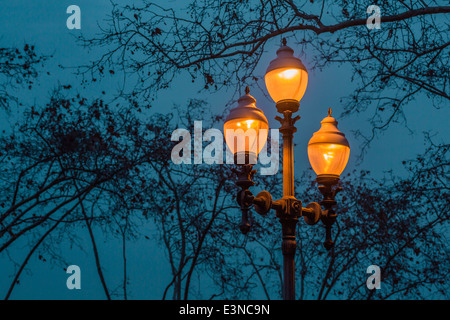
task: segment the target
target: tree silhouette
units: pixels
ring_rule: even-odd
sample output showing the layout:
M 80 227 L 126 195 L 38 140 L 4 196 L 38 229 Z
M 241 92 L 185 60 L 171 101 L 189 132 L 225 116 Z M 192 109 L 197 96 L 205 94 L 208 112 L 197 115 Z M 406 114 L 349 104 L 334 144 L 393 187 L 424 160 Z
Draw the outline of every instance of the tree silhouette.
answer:
M 98 216 L 87 217 L 85 207 L 98 205 L 100 194 L 124 192 L 129 186 L 130 171 L 146 161 L 148 153 L 152 151 L 145 142 L 146 132 L 138 132 L 136 118 L 124 108 L 119 111 L 99 100 L 90 102 L 79 96 L 69 98 L 65 96 L 65 89 L 61 88 L 54 92 L 49 102 L 43 107 L 33 106 L 27 110 L 17 129 L 10 134 L 2 136 L 0 140 L 0 161 L 2 168 L 0 172 L 3 191 L 0 197 L 0 206 L 2 210 L 0 217 L 0 252 L 7 250 L 20 238 L 25 237 L 36 239 L 36 246 L 30 251 L 31 255 L 52 231 L 63 221 L 66 227 L 71 224 L 87 223 L 89 228 L 93 220 L 103 218 Z M 29 259 L 28 255 L 17 275 L 19 275 Z M 8 293 L 8 297 L 14 285 L 15 281 Z M 95 252 L 94 238 L 91 232 Z
M 239 213 L 234 197 L 233 165 L 174 165 L 169 158 L 174 143 L 168 144 L 173 129 L 185 123 L 189 129 L 198 112 L 207 117 L 208 106 L 200 101 L 193 101 L 173 114 L 154 114 L 144 122 L 130 110 L 106 105 L 100 100 L 90 102 L 80 97 L 67 98 L 58 90 L 51 102 L 40 109 L 32 107 L 19 131 L 2 138 L 2 217 L 1 239 L 2 251 L 11 250 L 19 237 L 29 237 L 34 244 L 20 268 L 8 293 L 8 298 L 31 255 L 60 229 L 67 235 L 87 225 L 100 277 L 107 297 L 112 298 L 98 258 L 101 246 L 96 245 L 94 233 L 100 227 L 103 232 L 115 234 L 122 239 L 124 264 L 123 297 L 127 298 L 126 242 L 143 236 L 142 221 L 152 221 L 159 231 L 152 239 L 163 245 L 171 267 L 172 279 L 162 293 L 162 298 L 182 299 L 195 298 L 250 298 L 261 288 L 267 299 L 281 298 L 280 227 L 274 215 L 251 217 L 252 229 L 246 238 L 238 233 Z M 335 249 L 328 253 L 321 247 L 325 230 L 300 224 L 298 228 L 299 248 L 297 256 L 298 299 L 344 298 L 349 299 L 404 297 L 409 298 L 428 297 L 426 290 L 431 290 L 434 297 L 446 297 L 448 290 L 448 255 L 445 234 L 449 219 L 446 209 L 448 205 L 448 145 L 435 145 L 430 141 L 426 156 L 404 163 L 411 173 L 407 178 L 388 176 L 383 181 L 375 180 L 366 172 L 349 174 L 342 182 L 344 189 L 340 196 Z M 379 294 L 365 288 L 365 268 L 372 263 L 380 264 L 383 274 L 383 293 Z M 304 200 L 318 201 L 320 196 L 314 183 L 305 188 L 304 181 L 314 181 L 308 172 L 297 181 L 297 191 Z M 279 176 L 257 176 L 258 187 L 280 196 L 282 183 Z M 192 280 L 199 276 L 212 296 L 205 296 L 203 284 L 193 285 Z M 224 121 L 221 117 L 214 117 L 211 123 Z M 52 240 L 50 249 L 58 245 Z
M 38 75 L 37 67 L 50 57 L 44 56 L 38 56 L 33 45 L 25 44 L 23 49 L 15 48 L 0 48 L 0 108 L 9 111 L 11 110 L 10 106 L 11 102 L 17 102 L 17 97 L 12 94 L 12 90 L 18 87 L 27 87 L 31 89 L 35 79 Z
M 439 1 L 363 1 L 223 1 L 206 0 L 188 2 L 184 11 L 146 1 L 133 5 L 114 5 L 111 16 L 105 22 L 102 32 L 98 37 L 81 39 L 85 45 L 106 48 L 101 56 L 83 70 L 97 74 L 108 68 L 120 68 L 124 71 L 132 70 L 135 83 L 128 95 L 151 97 L 159 90 L 168 87 L 176 75 L 187 74 L 204 84 L 205 89 L 219 90 L 225 87 L 239 87 L 245 83 L 259 83 L 264 76 L 254 73 L 266 46 L 285 37 L 291 46 L 300 47 L 310 69 L 321 69 L 335 65 L 341 65 L 352 71 L 351 80 L 356 87 L 348 96 L 343 98 L 344 115 L 363 112 L 369 112 L 370 135 L 357 131 L 356 135 L 363 139 L 362 154 L 379 131 L 387 129 L 391 123 L 403 121 L 408 105 L 417 98 L 426 97 L 434 108 L 449 107 L 449 62 L 448 15 L 450 8 Z M 449 223 L 444 209 L 448 202 L 448 146 L 445 142 L 435 145 L 429 138 L 429 149 L 414 162 L 409 162 L 411 174 L 409 178 L 387 177 L 381 185 L 376 181 L 356 175 L 344 181 L 347 192 L 342 194 L 347 200 L 340 205 L 340 210 L 350 216 L 343 216 L 338 236 L 343 238 L 340 248 L 326 256 L 308 241 L 317 232 L 310 229 L 302 239 L 302 229 L 299 233 L 301 245 L 297 262 L 300 263 L 300 298 L 312 297 L 324 299 L 331 295 L 342 296 L 345 288 L 348 298 L 372 298 L 375 293 L 365 290 L 364 280 L 356 288 L 349 278 L 364 268 L 369 261 L 361 256 L 378 257 L 390 287 L 389 293 L 377 298 L 386 298 L 403 293 L 408 297 L 419 297 L 427 285 L 448 284 L 439 269 L 429 269 L 428 259 L 444 262 L 446 257 L 444 235 L 436 231 Z M 276 246 L 258 240 L 258 235 L 249 235 L 271 259 L 260 264 L 254 261 L 255 254 L 244 247 L 244 252 L 249 259 L 248 266 L 254 270 L 253 276 L 262 279 L 261 271 L 280 270 L 272 258 L 277 252 Z M 381 28 L 372 30 L 367 27 L 367 7 L 377 5 L 381 10 Z M 229 292 L 242 292 L 243 279 L 228 269 L 233 277 L 225 277 L 221 285 L 229 287 Z M 260 281 L 266 296 L 270 296 L 269 284 Z M 439 158 L 443 162 L 435 167 L 427 166 Z M 304 270 L 315 269 L 316 280 Z M 422 252 L 426 248 L 435 248 L 434 254 Z M 436 188 L 427 189 L 423 185 L 438 184 Z M 318 293 L 307 292 L 310 287 Z M 445 295 L 441 286 L 438 291 Z M 230 281 L 234 277 L 236 284 Z

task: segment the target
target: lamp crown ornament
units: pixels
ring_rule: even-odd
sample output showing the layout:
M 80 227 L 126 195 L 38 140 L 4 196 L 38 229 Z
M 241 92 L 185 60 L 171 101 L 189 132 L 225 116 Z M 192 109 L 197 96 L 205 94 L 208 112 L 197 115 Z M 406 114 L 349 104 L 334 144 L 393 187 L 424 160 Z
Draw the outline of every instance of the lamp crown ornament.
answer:
M 266 70 L 266 74 L 271 71 L 281 68 L 297 68 L 302 70 L 307 71 L 302 61 L 298 58 L 294 56 L 294 50 L 290 47 L 286 45 L 286 42 L 283 42 L 283 46 L 282 46 L 276 51 L 277 57 L 273 60 L 270 63 Z

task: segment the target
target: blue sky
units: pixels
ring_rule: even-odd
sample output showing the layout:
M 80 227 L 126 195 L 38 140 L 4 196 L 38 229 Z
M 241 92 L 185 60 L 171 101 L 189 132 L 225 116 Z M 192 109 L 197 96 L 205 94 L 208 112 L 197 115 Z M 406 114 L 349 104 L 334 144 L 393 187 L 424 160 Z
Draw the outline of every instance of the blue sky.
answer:
M 424 151 L 424 140 L 423 131 L 432 129 L 438 142 L 448 138 L 450 131 L 448 124 L 448 108 L 434 109 L 426 98 L 416 100 L 407 107 L 407 123 L 412 133 L 401 124 L 393 124 L 374 141 L 361 164 L 356 163 L 360 142 L 356 140 L 350 131 L 357 128 L 367 132 L 371 129 L 367 120 L 371 114 L 360 113 L 343 119 L 338 118 L 342 108 L 338 99 L 349 94 L 356 87 L 350 81 L 349 69 L 334 67 L 310 73 L 308 87 L 300 107 L 301 120 L 297 122 L 298 130 L 295 136 L 295 169 L 297 174 L 309 167 L 306 146 L 313 133 L 319 129 L 321 120 L 326 116 L 329 107 L 333 108 L 333 114 L 339 122 L 339 129 L 346 134 L 352 148 L 350 161 L 345 172 L 354 169 L 369 169 L 379 178 L 387 171 L 392 170 L 398 174 L 405 174 L 400 161 L 411 158 Z M 39 83 L 30 91 L 21 89 L 20 94 L 22 100 L 29 103 L 42 101 L 48 98 L 52 89 L 59 84 L 71 83 L 77 91 L 88 97 L 97 97 L 104 88 L 117 88 L 120 84 L 120 79 L 112 77 L 106 78 L 100 83 L 85 88 L 75 85 L 81 81 L 73 73 L 73 69 L 58 66 L 72 67 L 89 62 L 91 57 L 99 54 L 98 49 L 86 50 L 78 44 L 75 37 L 80 31 L 66 29 L 67 7 L 74 4 L 81 8 L 81 33 L 91 35 L 98 31 L 97 25 L 111 10 L 110 0 L 88 1 L 84 0 L 64 1 L 37 0 L 33 1 L 17 0 L 11 1 L 1 0 L 0 5 L 0 46 L 5 47 L 17 46 L 22 48 L 25 43 L 34 44 L 40 54 L 54 55 L 45 65 L 45 70 L 50 72 L 49 76 L 44 75 L 39 78 Z M 90 249 L 82 251 L 75 245 L 72 249 L 67 242 L 63 254 L 67 263 L 80 265 L 82 272 L 82 291 L 69 291 L 64 284 L 67 278 L 62 266 L 40 261 L 35 257 L 31 261 L 28 271 L 21 276 L 20 285 L 15 288 L 12 298 L 69 299 L 103 298 L 104 294 L 100 285 Z M 129 245 L 128 253 L 131 296 L 146 299 L 159 299 L 169 278 L 169 268 L 161 249 L 150 240 L 139 239 Z M 184 105 L 191 98 L 205 98 L 219 114 L 224 107 L 224 102 L 235 99 L 232 89 L 215 93 L 199 92 L 198 84 L 191 84 L 187 77 L 179 76 L 169 89 L 159 92 L 153 110 L 163 112 L 175 104 Z M 112 289 L 122 281 L 121 268 L 116 261 L 121 261 L 120 242 L 111 238 L 101 240 L 101 258 L 105 267 L 105 275 Z M 274 103 L 266 98 L 258 88 L 251 88 L 251 93 L 257 100 L 257 106 L 264 111 L 272 129 L 280 125 L 274 119 L 276 112 Z M 0 298 L 6 293 L 12 279 L 14 267 L 5 255 L 0 255 Z M 263 73 L 271 59 L 275 58 L 278 42 L 266 45 L 266 51 L 256 72 Z M 27 243 L 15 243 L 15 251 L 10 252 L 12 258 L 21 263 Z M 19 113 L 7 116 L 2 114 L 0 125 L 6 129 Z M 164 1 L 164 5 L 179 8 L 182 1 Z M 80 236 L 80 242 L 90 248 L 87 232 Z M 306 68 L 312 58 L 305 52 L 302 58 Z M 148 236 L 154 234 L 149 224 Z

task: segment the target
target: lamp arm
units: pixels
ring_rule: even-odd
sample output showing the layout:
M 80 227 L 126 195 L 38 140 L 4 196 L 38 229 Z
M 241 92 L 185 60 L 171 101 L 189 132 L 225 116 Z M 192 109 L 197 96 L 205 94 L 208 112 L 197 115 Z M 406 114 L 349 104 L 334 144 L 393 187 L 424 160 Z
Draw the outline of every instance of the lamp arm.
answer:
M 272 209 L 274 209 L 278 218 L 282 221 L 286 221 L 292 219 L 295 221 L 302 216 L 307 224 L 314 225 L 320 220 L 325 224 L 326 234 L 324 245 L 328 251 L 335 245 L 332 239 L 331 227 L 335 223 L 337 216 L 333 208 L 336 204 L 335 195 L 343 189 L 340 187 L 333 188 L 339 180 L 335 178 L 323 180 L 323 176 L 318 182 L 320 183 L 319 189 L 323 196 L 323 200 L 319 203 L 313 202 L 309 203 L 306 207 L 302 207 L 302 202 L 296 199 L 292 196 L 284 196 L 283 198 L 273 201 L 272 196 L 268 191 L 262 191 L 255 196 L 248 188 L 253 187 L 255 183 L 252 179 L 256 172 L 251 164 L 240 165 L 238 173 L 238 178 L 236 183 L 241 189 L 237 195 L 237 201 L 241 209 L 241 220 L 239 227 L 243 234 L 247 234 L 251 228 L 251 213 L 250 209 L 253 205 L 257 213 L 264 216 Z M 323 211 L 322 206 L 325 208 Z

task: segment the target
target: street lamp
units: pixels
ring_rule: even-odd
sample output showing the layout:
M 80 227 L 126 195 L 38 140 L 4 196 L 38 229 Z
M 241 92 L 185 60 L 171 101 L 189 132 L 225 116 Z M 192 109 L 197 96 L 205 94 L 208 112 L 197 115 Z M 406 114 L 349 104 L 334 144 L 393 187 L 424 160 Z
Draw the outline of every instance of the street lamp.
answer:
M 266 142 L 268 125 L 267 120 L 262 111 L 255 106 L 256 100 L 250 96 L 248 86 L 246 90 L 246 95 L 238 99 L 238 108 L 232 109 L 224 124 L 225 138 L 228 146 L 235 156 L 235 162 L 240 168 L 236 184 L 240 187 L 237 197 L 237 201 L 240 206 L 242 214 L 240 229 L 245 235 L 251 227 L 248 217 L 249 210 L 253 205 L 256 212 L 262 215 L 266 215 L 270 209 L 274 209 L 282 227 L 283 279 L 283 297 L 286 301 L 295 299 L 295 265 L 296 237 L 295 233 L 297 222 L 301 216 L 307 224 L 314 225 L 320 220 L 325 224 L 326 232 L 325 249 L 330 250 L 334 244 L 331 238 L 331 227 L 337 217 L 332 207 L 336 205 L 335 196 L 342 188 L 334 186 L 339 182 L 339 177 L 348 162 L 350 148 L 344 134 L 337 129 L 337 122 L 331 115 L 331 110 L 323 121 L 320 130 L 315 132 L 308 145 L 308 154 L 311 165 L 317 175 L 316 180 L 324 199 L 319 203 L 313 202 L 302 208 L 302 201 L 295 199 L 294 187 L 293 135 L 296 131 L 295 123 L 301 116 L 292 117 L 292 114 L 298 111 L 299 103 L 305 92 L 308 80 L 307 71 L 301 60 L 293 56 L 294 51 L 287 45 L 283 38 L 283 46 L 277 50 L 277 58 L 270 63 L 265 76 L 265 81 L 268 92 L 276 104 L 277 111 L 284 117 L 275 117 L 281 124 L 280 131 L 283 136 L 283 198 L 273 201 L 270 192 L 263 191 L 254 196 L 249 188 L 254 185 L 252 179 L 256 171 L 252 168 L 256 161 L 257 155 Z M 229 134 L 234 130 L 239 131 L 234 135 Z
M 319 203 L 326 208 L 321 215 L 321 219 L 325 226 L 326 232 L 326 238 L 324 243 L 325 249 L 330 250 L 334 245 L 331 236 L 331 227 L 336 220 L 337 216 L 333 209 L 336 204 L 335 195 L 343 189 L 341 187 L 333 188 L 339 181 L 339 177 L 345 168 L 349 158 L 350 150 L 349 144 L 343 133 L 338 130 L 335 118 L 331 117 L 331 107 L 328 111 L 328 116 L 321 121 L 321 127 L 318 131 L 314 133 L 308 144 L 308 157 L 311 165 L 317 176 L 316 180 L 319 185 L 319 190 L 325 198 Z

